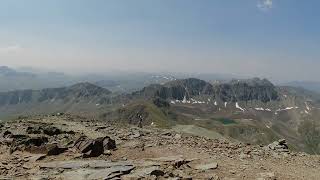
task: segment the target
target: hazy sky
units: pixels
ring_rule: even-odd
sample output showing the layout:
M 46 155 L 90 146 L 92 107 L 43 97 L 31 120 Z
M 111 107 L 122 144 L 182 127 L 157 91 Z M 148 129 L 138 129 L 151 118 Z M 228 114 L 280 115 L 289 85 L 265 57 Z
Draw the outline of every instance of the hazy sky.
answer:
M 116 70 L 147 71 L 200 72 L 213 73 L 229 73 L 242 75 L 257 76 L 290 80 L 317 80 L 320 75 L 320 21 L 319 0 L 211 0 L 0 0 L 0 65 L 17 66 L 29 66 L 56 69 L 63 71 L 82 71 L 86 72 Z

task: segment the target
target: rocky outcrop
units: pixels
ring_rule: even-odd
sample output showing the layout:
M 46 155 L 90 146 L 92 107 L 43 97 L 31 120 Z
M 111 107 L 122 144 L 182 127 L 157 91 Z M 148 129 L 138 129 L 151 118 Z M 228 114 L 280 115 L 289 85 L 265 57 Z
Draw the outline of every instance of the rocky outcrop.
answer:
M 266 79 L 261 79 L 257 78 L 245 80 L 234 80 L 230 82 L 225 83 L 221 83 L 213 85 L 205 81 L 193 78 L 178 80 L 167 83 L 163 85 L 151 85 L 145 88 L 141 91 L 133 93 L 135 95 L 151 98 L 149 97 L 158 97 L 164 99 L 169 99 L 182 100 L 185 98 L 188 100 L 195 96 L 199 96 L 203 95 L 210 96 L 217 100 L 220 100 L 224 102 L 250 101 L 255 100 L 260 101 L 265 103 L 271 101 L 279 100 L 279 96 L 276 88 L 271 82 Z
M 95 139 L 89 139 L 88 137 L 84 136 L 82 136 L 75 142 L 74 147 L 82 153 L 84 157 L 97 157 L 104 153 L 104 152 L 108 150 L 115 149 L 116 147 L 115 141 L 113 140 L 109 137 L 108 136 Z
M 260 101 L 265 103 L 271 101 L 278 100 L 279 96 L 275 86 L 269 81 L 266 79 L 253 78 L 255 79 L 243 80 L 234 80 L 229 83 L 224 83 L 216 85 L 215 84 L 214 91 L 214 95 L 215 99 L 220 99 L 225 102 L 249 101 L 255 100 Z
M 190 79 L 177 80 L 169 82 L 163 85 L 151 85 L 147 87 L 146 87 L 141 91 L 135 92 L 134 95 L 141 95 L 144 97 L 159 97 L 163 99 L 172 99 L 183 100 L 185 96 L 188 99 L 194 96 L 202 94 L 206 94 L 209 95 L 213 93 L 213 86 L 209 83 L 205 81 L 198 79 L 192 78 L 188 78 Z

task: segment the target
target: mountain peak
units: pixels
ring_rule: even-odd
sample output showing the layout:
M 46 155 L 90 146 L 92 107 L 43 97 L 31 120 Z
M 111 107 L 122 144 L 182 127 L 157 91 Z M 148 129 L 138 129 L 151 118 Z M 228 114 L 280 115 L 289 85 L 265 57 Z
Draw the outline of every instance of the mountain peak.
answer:
M 169 82 L 163 85 L 155 85 L 149 86 L 145 88 L 141 91 L 136 94 L 152 97 L 157 96 L 164 99 L 170 99 L 183 100 L 184 98 L 189 99 L 196 96 L 202 95 L 211 96 L 217 100 L 220 100 L 225 102 L 258 100 L 263 102 L 267 102 L 279 99 L 278 98 L 278 93 L 275 86 L 267 79 L 263 79 L 257 78 L 241 80 L 233 80 L 227 83 L 221 83 L 213 85 L 203 80 L 195 78 L 189 78 L 187 79 L 181 79 Z
M 229 101 L 244 101 L 257 100 L 265 103 L 271 101 L 278 100 L 279 98 L 278 92 L 276 88 L 269 80 L 265 79 L 255 78 L 251 78 L 253 79 L 235 80 L 230 81 L 232 82 L 219 84 L 215 86 L 215 95 L 221 99 L 221 100 L 226 102 Z
M 76 92 L 81 92 L 91 94 L 109 94 L 112 92 L 108 90 L 99 86 L 93 84 L 88 82 L 81 82 L 83 83 L 78 83 L 69 87 L 68 88 L 68 89 L 73 91 Z
M 261 79 L 257 77 L 254 78 L 249 79 L 245 79 L 233 80 L 229 83 L 234 84 L 246 84 L 250 86 L 274 86 L 269 80 L 265 78 L 263 79 Z

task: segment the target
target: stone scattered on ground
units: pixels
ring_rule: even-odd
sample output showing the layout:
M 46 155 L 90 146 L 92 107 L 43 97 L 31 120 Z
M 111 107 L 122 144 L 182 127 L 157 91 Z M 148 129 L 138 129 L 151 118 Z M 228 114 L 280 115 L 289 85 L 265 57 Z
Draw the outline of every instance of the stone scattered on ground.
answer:
M 169 130 L 158 129 L 154 127 L 148 127 L 140 128 L 128 126 L 124 126 L 91 120 L 65 114 L 53 116 L 39 116 L 21 119 L 0 124 L 0 179 L 128 179 L 209 179 L 218 180 L 231 179 L 242 179 L 267 180 L 271 179 L 298 180 L 302 179 L 317 180 L 320 176 L 320 156 L 290 151 L 288 145 L 284 139 L 276 141 L 266 146 L 250 145 L 243 143 L 229 141 L 225 139 L 212 139 L 179 133 Z

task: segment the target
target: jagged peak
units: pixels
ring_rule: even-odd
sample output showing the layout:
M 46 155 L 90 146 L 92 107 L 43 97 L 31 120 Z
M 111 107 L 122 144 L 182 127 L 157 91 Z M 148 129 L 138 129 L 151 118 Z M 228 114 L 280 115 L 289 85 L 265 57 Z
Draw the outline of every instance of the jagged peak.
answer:
M 201 88 L 207 86 L 212 86 L 211 84 L 203 80 L 195 78 L 189 78 L 185 79 L 180 79 L 168 82 L 169 83 L 164 84 L 165 87 L 182 86 L 185 88 L 199 88 L 199 87 Z
M 274 86 L 269 80 L 265 78 L 261 79 L 257 77 L 249 79 L 237 79 L 231 80 L 230 84 L 246 84 L 250 86 Z

